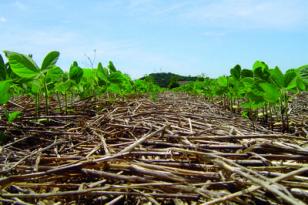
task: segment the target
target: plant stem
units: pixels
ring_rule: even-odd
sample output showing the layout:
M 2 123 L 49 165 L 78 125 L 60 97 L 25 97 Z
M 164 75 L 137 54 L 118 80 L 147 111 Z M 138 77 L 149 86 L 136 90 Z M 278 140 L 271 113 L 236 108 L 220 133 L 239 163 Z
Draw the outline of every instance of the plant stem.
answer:
M 284 113 L 283 99 L 280 99 L 280 111 L 281 117 L 282 127 L 282 131 L 284 134 L 285 128 Z
M 273 117 L 272 112 L 272 108 L 270 104 L 268 104 L 269 114 L 269 122 L 271 130 L 273 131 L 273 118 L 272 120 Z
M 58 103 L 59 105 L 60 113 L 62 113 L 63 109 L 62 111 L 62 106 L 60 98 L 58 91 L 56 94 Z
M 67 111 L 68 105 L 67 99 L 67 95 L 66 91 L 64 95 L 65 105 L 65 114 L 68 114 L 68 109 Z
M 49 110 L 48 105 L 49 107 L 48 98 L 48 90 L 46 82 L 46 80 L 44 77 L 44 85 L 45 99 L 45 107 L 46 105 L 45 109 L 46 115 L 49 115 Z
M 37 119 L 39 116 L 39 104 L 40 106 L 39 99 L 39 94 L 38 92 L 35 96 L 35 105 L 37 107 L 35 107 Z
M 289 121 L 288 117 L 289 119 L 288 112 L 288 97 L 286 92 L 284 97 L 285 105 L 284 103 L 285 108 L 284 111 L 285 109 L 285 113 L 286 127 L 286 131 L 289 132 Z

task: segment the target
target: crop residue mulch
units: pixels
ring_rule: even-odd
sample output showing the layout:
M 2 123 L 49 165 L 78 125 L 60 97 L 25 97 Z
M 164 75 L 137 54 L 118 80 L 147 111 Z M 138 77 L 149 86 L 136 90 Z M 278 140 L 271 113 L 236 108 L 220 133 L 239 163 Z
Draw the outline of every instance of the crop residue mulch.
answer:
M 164 93 L 155 101 L 140 97 L 112 104 L 104 104 L 97 113 L 92 110 L 98 107 L 93 103 L 79 102 L 79 111 L 72 115 L 56 115 L 50 116 L 49 126 L 27 115 L 10 125 L 1 122 L 0 130 L 13 139 L 1 146 L 0 167 L 0 201 L 4 204 L 161 204 L 304 204 L 308 202 L 308 136 L 295 136 L 273 132 L 231 113 L 221 110 L 216 105 L 210 104 L 199 98 L 182 94 Z

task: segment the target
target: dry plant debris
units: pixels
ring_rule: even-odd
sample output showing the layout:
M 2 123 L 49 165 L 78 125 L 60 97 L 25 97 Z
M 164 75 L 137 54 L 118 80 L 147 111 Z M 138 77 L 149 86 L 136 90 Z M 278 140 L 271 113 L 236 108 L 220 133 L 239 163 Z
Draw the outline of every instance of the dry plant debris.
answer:
M 5 125 L 1 121 L 1 130 L 14 139 L 1 147 L 0 168 L 0 186 L 1 192 L 0 201 L 4 204 L 146 204 L 295 204 L 306 204 L 308 200 L 308 136 L 295 136 L 273 132 L 229 112 L 222 110 L 216 105 L 207 103 L 202 99 L 184 94 L 162 93 L 155 102 L 145 97 L 133 98 L 111 104 L 101 103 L 102 107 L 99 112 L 92 111 L 99 103 L 83 101 L 75 105 L 77 110 L 75 115 L 53 115 L 44 117 L 50 119 L 49 124 L 39 123 L 30 113 L 11 125 Z

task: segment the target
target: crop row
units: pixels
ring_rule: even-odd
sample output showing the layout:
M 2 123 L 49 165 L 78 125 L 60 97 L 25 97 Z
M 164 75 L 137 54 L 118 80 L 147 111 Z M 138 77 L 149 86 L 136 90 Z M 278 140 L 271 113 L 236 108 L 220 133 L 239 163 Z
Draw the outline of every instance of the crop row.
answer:
M 49 114 L 49 102 L 52 97 L 57 100 L 60 112 L 68 113 L 68 104 L 72 104 L 74 100 L 89 98 L 96 98 L 102 95 L 113 95 L 122 96 L 139 93 L 155 94 L 163 90 L 149 78 L 144 78 L 144 80 L 132 80 L 130 76 L 121 72 L 115 68 L 114 64 L 110 61 L 106 67 L 99 63 L 96 68 L 81 68 L 77 62 L 73 62 L 68 71 L 64 71 L 56 64 L 60 55 L 58 51 L 53 51 L 47 54 L 43 60 L 41 66 L 38 66 L 31 56 L 9 51 L 4 51 L 6 57 L 9 62 L 5 62 L 0 54 L 0 104 L 6 104 L 12 97 L 23 96 L 30 96 L 35 103 L 37 117 L 39 115 L 41 102 L 43 99 L 46 116 Z M 289 69 L 284 73 L 277 67 L 273 68 L 269 68 L 267 64 L 258 60 L 250 69 L 242 69 L 239 64 L 230 70 L 230 76 L 222 76 L 215 79 L 206 78 L 182 85 L 177 90 L 193 93 L 206 96 L 211 101 L 221 102 L 225 107 L 235 112 L 241 112 L 242 115 L 255 121 L 261 118 L 269 127 L 273 127 L 273 123 L 279 118 L 281 122 L 283 131 L 289 131 L 289 117 L 290 109 L 289 104 L 296 95 L 303 91 L 307 91 L 308 85 L 308 66 L 303 66 L 297 69 Z M 12 121 L 22 113 L 16 112 L 6 114 L 8 121 Z
M 240 112 L 243 116 L 248 117 L 254 121 L 262 118 L 265 124 L 272 128 L 274 123 L 280 118 L 282 131 L 289 131 L 289 115 L 291 110 L 289 104 L 296 95 L 303 91 L 307 91 L 308 85 L 308 65 L 295 69 L 289 69 L 284 73 L 277 67 L 273 68 L 269 68 L 267 64 L 261 61 L 256 61 L 251 69 L 242 69 L 240 65 L 237 65 L 230 70 L 230 76 L 222 76 L 215 79 L 205 78 L 201 81 L 197 81 L 186 84 L 178 88 L 178 90 L 206 96 L 209 100 L 219 102 L 225 107 L 235 112 Z
M 151 81 L 147 79 L 143 80 L 137 80 L 133 81 L 128 75 L 121 72 L 115 68 L 114 64 L 110 61 L 106 68 L 99 62 L 96 68 L 81 68 L 77 62 L 73 62 L 68 71 L 64 71 L 56 64 L 60 55 L 58 51 L 53 51 L 47 54 L 40 66 L 33 60 L 31 56 L 9 51 L 4 51 L 6 57 L 9 62 L 6 63 L 0 54 L 0 105 L 8 102 L 12 97 L 23 96 L 31 96 L 35 102 L 37 116 L 40 112 L 41 98 L 45 103 L 45 111 L 48 116 L 49 110 L 49 102 L 51 97 L 57 99 L 60 110 L 67 113 L 68 101 L 76 99 L 83 99 L 91 97 L 97 97 L 103 94 L 111 94 L 123 96 L 128 94 L 139 93 L 156 93 L 160 91 L 160 87 L 156 85 Z M 9 122 L 15 119 L 19 113 L 14 112 L 8 114 Z

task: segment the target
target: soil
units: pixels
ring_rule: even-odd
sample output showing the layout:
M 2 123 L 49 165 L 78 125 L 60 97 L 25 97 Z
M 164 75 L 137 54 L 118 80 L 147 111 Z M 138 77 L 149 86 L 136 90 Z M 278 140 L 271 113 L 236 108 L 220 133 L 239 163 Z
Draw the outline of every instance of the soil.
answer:
M 20 109 L 23 113 L 22 117 L 10 124 L 2 120 L 0 124 L 0 132 L 4 140 L 0 148 L 0 186 L 1 192 L 0 201 L 4 204 L 169 204 L 304 204 L 308 202 L 308 134 L 302 131 L 298 134 L 285 134 L 269 130 L 238 115 L 222 109 L 217 105 L 206 102 L 201 98 L 184 94 L 167 92 L 159 95 L 154 101 L 144 96 L 138 96 L 112 101 L 104 99 L 78 101 L 74 104 L 67 115 L 56 113 L 56 103 L 51 103 L 54 111 L 48 116 L 41 115 L 39 121 L 35 115 L 35 109 L 31 100 L 26 98 L 16 100 L 7 105 L 7 109 Z M 290 116 L 296 122 L 304 111 L 294 107 L 294 114 Z M 305 130 L 307 118 L 303 118 L 301 130 Z M 300 103 L 308 103 L 304 100 Z

